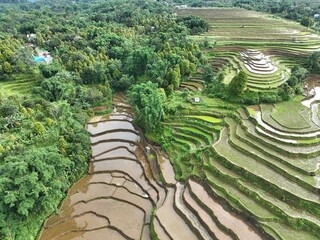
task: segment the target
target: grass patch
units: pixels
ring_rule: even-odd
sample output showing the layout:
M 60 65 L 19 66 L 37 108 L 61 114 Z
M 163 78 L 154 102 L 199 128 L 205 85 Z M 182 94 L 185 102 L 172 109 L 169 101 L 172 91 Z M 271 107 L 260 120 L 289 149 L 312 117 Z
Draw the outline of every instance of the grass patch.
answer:
M 23 96 L 27 94 L 30 94 L 32 90 L 32 87 L 37 85 L 38 84 L 40 80 L 40 76 L 36 73 L 28 74 L 30 73 L 26 74 L 18 74 L 12 75 L 10 79 L 6 81 L 0 81 L 0 92 L 2 96 L 6 97 L 14 95 L 17 96 Z
M 274 229 L 282 238 L 283 239 L 297 239 L 314 240 L 318 240 L 319 238 L 311 234 L 307 231 L 303 231 L 291 228 L 283 224 L 275 222 L 268 222 L 268 225 Z
M 216 124 L 221 122 L 221 119 L 219 119 L 209 116 L 200 116 L 190 115 L 186 115 L 186 117 L 191 118 L 202 120 L 213 124 Z
M 152 211 L 150 219 L 150 236 L 151 240 L 158 240 L 158 237 L 154 227 L 154 221 L 155 215 L 156 211 L 155 213 L 155 208 L 153 208 Z

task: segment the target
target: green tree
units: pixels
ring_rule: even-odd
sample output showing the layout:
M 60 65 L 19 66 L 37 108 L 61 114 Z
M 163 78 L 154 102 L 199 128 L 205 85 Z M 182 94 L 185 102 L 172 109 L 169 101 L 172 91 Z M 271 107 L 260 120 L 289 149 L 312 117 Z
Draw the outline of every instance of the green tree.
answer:
M 31 49 L 27 48 L 19 48 L 16 52 L 13 58 L 13 63 L 17 65 L 19 64 L 21 65 L 23 63 L 25 67 L 24 68 L 26 69 L 31 68 L 34 64 L 33 57 Z
M 36 42 L 37 46 L 42 47 L 44 46 L 44 43 L 45 41 L 41 33 L 39 32 L 37 32 L 36 35 Z
M 2 197 L 0 201 L 0 206 L 1 210 L 0 217 L 4 217 L 8 220 L 16 214 L 27 217 L 32 210 L 39 209 L 50 209 L 54 210 L 55 208 L 53 199 L 62 193 L 62 191 L 66 189 L 64 174 L 66 167 L 70 166 L 71 161 L 65 158 L 58 153 L 58 148 L 52 147 L 40 148 L 39 147 L 29 149 L 22 154 L 13 155 L 6 157 L 4 163 L 0 167 L 0 173 L 3 181 L 0 189 L 0 193 Z M 3 210 L 7 215 L 1 216 Z
M 313 19 L 312 19 L 309 17 L 303 17 L 300 22 L 301 24 L 302 25 L 307 27 L 311 27 L 314 23 Z
M 46 78 L 49 78 L 55 75 L 60 71 L 62 70 L 62 69 L 61 65 L 57 62 L 53 62 L 55 63 L 47 64 L 41 64 L 39 67 L 40 70 L 42 75 Z
M 215 74 L 213 70 L 211 65 L 208 64 L 204 66 L 202 76 L 206 84 L 212 83 L 213 82 L 215 78 Z
M 45 99 L 52 102 L 54 101 L 67 100 L 70 102 L 73 102 L 76 94 L 76 87 L 74 82 L 73 81 L 74 76 L 68 72 L 63 72 L 56 75 L 41 82 L 40 87 L 35 91 L 37 92 Z
M 126 64 L 126 68 L 128 72 L 129 73 L 134 76 L 136 77 L 141 75 L 145 73 L 147 66 L 147 65 L 152 57 L 154 56 L 154 53 L 152 49 L 150 48 L 141 48 L 132 52 L 132 53 L 128 58 Z
M 48 46 L 49 46 L 51 50 L 53 50 L 61 44 L 61 39 L 60 41 L 59 37 L 55 36 L 49 41 Z
M 307 67 L 310 71 L 315 72 L 319 72 L 320 70 L 320 52 L 314 52 L 314 53 L 310 55 L 307 61 Z
M 303 68 L 299 66 L 294 66 L 291 70 L 291 75 L 287 82 L 290 87 L 294 87 L 301 84 L 306 77 L 308 72 L 307 69 Z
M 107 78 L 104 64 L 100 62 L 96 62 L 92 65 L 84 68 L 80 75 L 83 81 L 83 83 L 88 84 L 100 83 L 104 83 L 105 82 Z
M 34 130 L 36 134 L 40 135 L 44 134 L 45 130 L 45 129 L 42 123 L 40 122 L 35 122 L 34 125 Z
M 246 87 L 247 79 L 247 75 L 245 72 L 241 71 L 231 80 L 231 81 L 228 87 L 228 88 L 230 95 L 234 95 L 237 96 L 241 95 L 244 91 Z
M 179 66 L 180 64 L 180 72 L 182 76 L 190 75 L 191 71 L 190 68 L 190 64 L 189 60 L 185 59 L 184 59 L 180 62 Z
M 163 103 L 163 93 L 158 90 L 156 84 L 149 81 L 149 82 L 136 85 L 131 89 L 129 93 L 130 99 L 134 107 L 135 111 L 137 115 L 136 120 L 141 126 L 147 132 L 153 129 L 157 126 L 164 116 Z
M 5 61 L 2 65 L 2 69 L 4 73 L 8 73 L 6 74 L 12 73 L 13 70 L 11 64 L 9 62 Z
M 179 65 L 177 65 L 170 71 L 169 72 L 167 78 L 169 83 L 175 88 L 173 89 L 177 89 L 180 85 L 181 76 L 180 69 Z

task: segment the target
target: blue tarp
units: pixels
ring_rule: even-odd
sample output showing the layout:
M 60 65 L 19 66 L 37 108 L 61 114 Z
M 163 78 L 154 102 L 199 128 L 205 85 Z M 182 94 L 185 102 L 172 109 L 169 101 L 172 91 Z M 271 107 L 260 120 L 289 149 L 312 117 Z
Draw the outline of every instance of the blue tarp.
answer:
M 34 57 L 34 62 L 45 62 L 45 59 L 41 57 L 35 56 Z

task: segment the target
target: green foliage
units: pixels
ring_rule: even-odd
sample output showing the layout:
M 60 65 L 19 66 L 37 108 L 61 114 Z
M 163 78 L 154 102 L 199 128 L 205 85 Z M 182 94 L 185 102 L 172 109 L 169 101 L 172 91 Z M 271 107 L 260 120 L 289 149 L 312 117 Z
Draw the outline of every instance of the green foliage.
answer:
M 13 69 L 10 63 L 6 61 L 2 64 L 2 71 L 7 74 L 12 73 Z
M 85 67 L 82 70 L 80 74 L 80 75 L 82 79 L 85 84 L 103 84 L 106 80 L 107 82 L 107 77 L 106 73 L 105 66 L 102 62 L 94 62 L 91 66 Z
M 312 72 L 320 72 L 320 52 L 316 52 L 312 53 L 309 57 L 307 61 L 307 66 L 308 70 L 310 70 Z
M 17 111 L 18 110 L 17 106 L 12 104 L 13 102 L 11 101 L 9 102 L 5 102 L 0 105 L 0 115 L 3 117 L 8 117 L 14 115 Z
M 164 116 L 163 103 L 163 96 L 157 88 L 157 85 L 151 82 L 146 82 L 148 83 L 143 83 L 136 85 L 131 89 L 129 93 L 130 99 L 134 107 L 135 111 L 137 115 L 136 120 L 144 130 L 148 132 L 157 127 L 160 122 Z
M 43 77 L 48 78 L 52 77 L 58 73 L 58 72 L 62 70 L 62 68 L 60 64 L 56 62 L 55 62 L 51 64 L 43 64 L 39 66 L 40 71 Z
M 9 38 L 9 37 L 4 40 L 0 40 L 0 73 L 5 74 L 19 73 L 26 72 L 31 68 L 33 67 L 33 57 L 30 50 L 28 49 L 22 48 L 21 43 L 20 41 L 14 38 Z
M 154 54 L 153 50 L 149 48 L 141 48 L 133 51 L 128 58 L 126 64 L 127 71 L 132 75 L 136 77 L 137 76 L 139 76 L 145 73 L 146 68 Z
M 204 80 L 206 84 L 208 84 L 214 82 L 215 76 L 215 74 L 211 66 L 208 64 L 209 65 L 205 65 L 202 73 L 202 77 Z
M 242 94 L 246 88 L 247 78 L 246 72 L 240 71 L 232 80 L 229 85 L 228 88 L 230 95 L 238 96 Z
M 300 22 L 302 25 L 307 27 L 311 27 L 314 23 L 313 19 L 312 19 L 309 17 L 303 17 Z
M 33 100 L 30 101 L 27 108 L 21 106 L 19 99 L 7 99 L 0 104 L 0 109 L 5 109 L 5 115 L 1 114 L 0 119 L 2 131 L 5 133 L 0 140 L 1 151 L 0 158 L 0 193 L 2 197 L 0 200 L 0 235 L 14 239 L 22 239 L 21 234 L 22 229 L 31 229 L 25 226 L 30 219 L 37 219 L 41 216 L 39 224 L 33 227 L 31 231 L 23 234 L 31 234 L 35 236 L 40 227 L 42 218 L 54 211 L 70 184 L 79 177 L 86 167 L 86 163 L 90 156 L 90 147 L 88 134 L 83 127 L 83 122 L 79 122 L 71 107 L 66 102 L 62 103 L 56 103 L 52 106 L 44 105 L 37 101 Z M 42 213 L 37 215 L 33 213 Z
M 5 151 L 5 149 L 0 143 L 0 154 L 3 154 L 1 153 Z
M 34 132 L 39 135 L 41 135 L 45 133 L 45 129 L 41 122 L 35 122 L 34 125 Z
M 209 28 L 209 24 L 204 20 L 197 16 L 188 16 L 179 18 L 177 22 L 182 24 L 187 27 L 190 31 L 191 35 L 199 34 L 200 33 L 207 32 Z
M 174 88 L 175 89 L 177 89 L 180 85 L 181 76 L 180 72 L 180 68 L 177 64 L 172 71 L 169 72 L 169 74 L 168 79 L 171 84 Z
M 307 69 L 306 69 L 302 67 L 296 66 L 291 69 L 291 75 L 287 82 L 290 87 L 295 87 L 301 84 L 305 79 L 308 73 Z
M 54 101 L 67 100 L 71 101 L 74 99 L 76 92 L 76 87 L 73 81 L 73 77 L 70 73 L 66 72 L 62 73 L 60 73 L 48 79 L 46 79 L 42 81 L 39 89 L 37 89 L 37 92 L 45 99 L 52 102 Z
M 180 64 L 180 72 L 182 76 L 186 76 L 190 75 L 191 71 L 190 68 L 190 64 L 189 60 L 185 59 L 184 59 L 180 62 L 179 66 Z
M 16 50 L 15 54 L 13 57 L 13 63 L 16 64 L 16 67 L 21 68 L 16 71 L 17 72 L 25 72 L 30 69 L 34 66 L 33 57 L 31 49 L 27 48 L 21 48 L 20 46 L 20 48 Z

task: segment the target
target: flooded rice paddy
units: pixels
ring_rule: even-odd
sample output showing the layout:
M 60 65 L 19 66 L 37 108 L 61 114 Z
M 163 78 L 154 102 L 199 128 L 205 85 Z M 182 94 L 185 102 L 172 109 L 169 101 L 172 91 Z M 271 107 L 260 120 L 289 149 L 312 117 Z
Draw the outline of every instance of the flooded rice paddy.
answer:
M 114 112 L 106 116 L 97 116 L 90 119 L 87 125 L 92 145 L 92 157 L 89 167 L 88 173 L 72 186 L 66 198 L 61 205 L 59 211 L 46 220 L 39 238 L 43 240 L 53 239 L 57 240 L 78 239 L 150 239 L 151 224 L 159 239 L 235 239 L 218 226 L 216 218 L 241 239 L 261 239 L 248 225 L 238 217 L 223 209 L 219 202 L 211 198 L 206 191 L 199 183 L 190 180 L 186 185 L 175 181 L 175 174 L 169 159 L 159 148 L 148 144 L 144 138 L 142 132 L 132 123 L 133 113 L 124 95 L 119 93 L 114 96 Z M 209 212 L 200 205 L 208 206 Z

